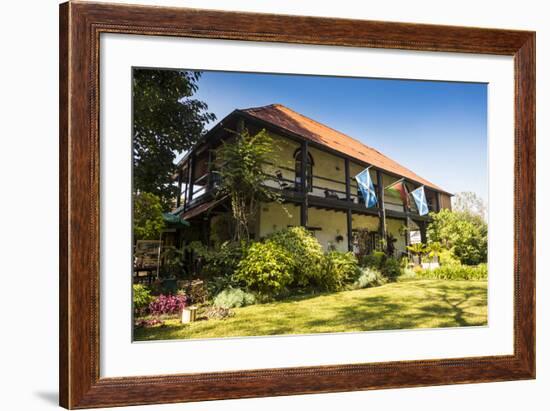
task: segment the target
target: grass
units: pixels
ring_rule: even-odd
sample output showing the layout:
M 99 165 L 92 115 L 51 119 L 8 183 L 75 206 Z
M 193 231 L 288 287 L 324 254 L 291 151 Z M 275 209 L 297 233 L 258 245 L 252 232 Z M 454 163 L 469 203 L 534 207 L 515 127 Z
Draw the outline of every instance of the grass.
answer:
M 136 328 L 134 337 L 136 341 L 154 340 L 250 336 L 339 332 L 468 326 L 479 326 L 487 324 L 487 281 L 414 280 L 387 284 L 380 287 L 303 297 L 296 297 L 275 303 L 261 304 L 234 309 L 235 315 L 230 318 L 219 320 L 201 320 L 188 324 L 181 324 L 178 318 L 166 320 L 164 325 L 147 328 Z

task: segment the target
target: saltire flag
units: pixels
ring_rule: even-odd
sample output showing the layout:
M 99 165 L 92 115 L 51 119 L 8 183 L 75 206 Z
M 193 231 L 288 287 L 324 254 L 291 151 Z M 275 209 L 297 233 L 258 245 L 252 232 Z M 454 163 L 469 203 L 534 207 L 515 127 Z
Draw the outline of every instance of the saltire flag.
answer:
M 400 179 L 395 182 L 386 188 L 387 191 L 395 196 L 399 196 L 401 199 L 404 205 L 408 208 L 410 207 L 409 194 L 405 184 L 404 179 Z
M 423 216 L 424 215 L 428 214 L 429 211 L 424 189 L 424 186 L 421 186 L 410 193 L 415 201 L 415 202 L 417 206 L 419 215 Z
M 366 208 L 374 207 L 377 203 L 377 199 L 374 187 L 374 185 L 370 176 L 369 167 L 364 170 L 355 176 L 359 189 L 365 201 Z

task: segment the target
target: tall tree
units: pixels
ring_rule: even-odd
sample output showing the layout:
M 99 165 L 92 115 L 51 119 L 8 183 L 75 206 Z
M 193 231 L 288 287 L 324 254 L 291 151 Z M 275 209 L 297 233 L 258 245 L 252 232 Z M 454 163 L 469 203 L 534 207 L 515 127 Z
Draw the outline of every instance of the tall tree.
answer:
M 233 233 L 234 240 L 247 242 L 250 238 L 250 227 L 254 221 L 260 201 L 280 201 L 280 197 L 277 193 L 265 186 L 264 182 L 271 177 L 264 169 L 266 164 L 270 161 L 277 163 L 273 142 L 267 132 L 263 130 L 254 135 L 250 135 L 246 129 L 240 133 L 235 133 L 234 137 L 224 142 L 218 150 L 217 155 L 222 166 L 219 172 L 221 179 L 219 196 L 229 195 L 231 203 L 231 208 L 235 226 Z
M 460 260 L 462 264 L 472 265 L 487 262 L 487 240 L 488 230 L 487 223 L 479 216 L 466 211 L 451 211 L 446 208 L 437 213 L 430 213 L 431 220 L 426 231 L 431 242 L 440 242 L 443 246 L 449 250 Z
M 198 82 L 202 73 L 195 71 L 146 69 L 135 69 L 133 73 L 133 152 L 134 192 L 147 192 L 158 196 L 163 207 L 167 208 L 171 201 L 176 195 L 177 188 L 171 180 L 176 168 L 174 161 L 178 153 L 188 150 L 205 132 L 205 125 L 215 119 L 215 115 L 208 112 L 207 104 L 192 97 L 198 89 Z
M 478 216 L 485 220 L 486 218 L 486 207 L 484 201 L 478 196 L 473 192 L 460 192 L 455 194 L 452 200 L 452 206 L 454 211 L 461 212 L 468 212 Z

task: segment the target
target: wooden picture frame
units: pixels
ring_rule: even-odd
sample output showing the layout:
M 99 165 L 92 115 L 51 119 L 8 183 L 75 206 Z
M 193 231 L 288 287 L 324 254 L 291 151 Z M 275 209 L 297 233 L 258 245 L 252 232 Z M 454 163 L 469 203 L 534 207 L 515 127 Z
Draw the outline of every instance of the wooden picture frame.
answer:
M 67 408 L 84 408 L 330 392 L 527 379 L 535 378 L 535 32 L 291 16 L 211 11 L 191 9 L 70 2 L 60 5 L 60 404 Z M 144 377 L 100 378 L 99 367 L 99 113 L 99 53 L 101 33 L 111 33 L 293 43 L 446 52 L 477 53 L 513 56 L 515 76 L 515 137 L 514 340 L 514 355 L 468 358 L 253 370 Z

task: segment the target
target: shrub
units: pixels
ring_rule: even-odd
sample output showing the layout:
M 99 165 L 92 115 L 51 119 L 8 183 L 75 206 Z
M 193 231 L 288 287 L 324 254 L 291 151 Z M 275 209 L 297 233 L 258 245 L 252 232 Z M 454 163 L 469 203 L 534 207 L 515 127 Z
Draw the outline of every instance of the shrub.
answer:
M 318 282 L 322 274 L 323 256 L 324 258 L 323 248 L 317 239 L 303 227 L 293 227 L 275 232 L 268 236 L 268 240 L 284 249 L 290 256 L 292 260 L 289 266 L 292 270 L 293 286 L 304 287 Z
M 187 303 L 187 296 L 179 294 L 177 295 L 163 295 L 161 294 L 152 301 L 149 305 L 149 310 L 150 314 L 156 316 L 164 314 L 179 314 L 186 307 Z
M 290 253 L 285 249 L 271 240 L 261 243 L 253 243 L 250 247 L 245 258 L 240 261 L 235 275 L 235 279 L 242 281 L 250 288 L 258 291 L 264 294 L 276 294 L 284 289 L 291 284 L 293 277 L 292 268 L 295 263 Z
M 195 280 L 193 281 L 187 281 L 182 283 L 180 288 L 177 293 L 179 295 L 183 295 L 187 297 L 187 304 L 204 304 L 208 299 L 209 295 L 209 291 L 204 281 L 200 280 Z
M 198 241 L 192 241 L 187 247 L 194 255 L 202 260 L 203 264 L 202 273 L 207 277 L 227 277 L 233 275 L 237 268 L 238 264 L 245 254 L 247 246 L 245 242 L 224 242 L 219 247 L 214 249 L 210 248 Z
M 371 268 L 380 271 L 382 275 L 391 281 L 395 281 L 401 274 L 402 269 L 401 264 L 397 259 L 393 257 L 389 257 L 383 252 L 376 251 L 371 254 L 367 255 L 363 260 L 363 265 L 367 268 Z
M 415 266 L 417 267 L 411 268 L 408 267 L 403 269 L 403 272 L 399 279 L 401 281 L 412 280 L 417 278 L 417 272 L 419 272 L 415 269 L 419 266 Z
M 206 281 L 206 285 L 208 292 L 208 296 L 215 296 L 227 288 L 238 288 L 239 284 L 239 281 L 235 279 L 233 275 L 228 275 L 224 276 L 220 276 L 214 277 Z
M 323 288 L 331 291 L 343 289 L 346 284 L 351 282 L 358 277 L 358 269 L 359 269 L 357 260 L 353 253 L 350 252 L 344 253 L 336 251 L 332 251 L 325 254 L 323 262 L 323 266 L 322 275 L 318 284 Z
M 423 270 L 418 274 L 419 278 L 449 280 L 483 280 L 487 279 L 488 272 L 487 269 L 487 264 L 480 264 L 476 266 L 458 265 L 453 265 L 443 266 L 433 270 Z
M 257 301 L 253 294 L 246 292 L 239 288 L 229 288 L 224 290 L 216 296 L 213 303 L 215 307 L 226 309 L 240 307 L 253 304 Z
M 134 311 L 138 314 L 144 314 L 148 306 L 154 299 L 149 288 L 141 284 L 133 284 L 133 303 Z
M 440 253 L 438 257 L 439 262 L 440 266 L 455 265 L 460 265 L 460 261 L 452 252 L 452 251 L 445 249 L 443 249 Z
M 375 251 L 371 254 L 369 254 L 365 256 L 361 264 L 365 267 L 379 269 L 381 268 L 382 264 L 386 257 L 386 253 L 379 251 Z
M 436 213 L 429 213 L 432 220 L 428 226 L 427 233 L 431 241 L 435 242 L 439 242 L 446 248 L 452 251 L 462 264 L 474 265 L 487 261 L 487 223 L 479 216 L 466 211 L 458 212 L 444 209 Z
M 401 274 L 401 267 L 399 261 L 395 258 L 389 257 L 384 260 L 380 269 L 382 274 L 386 278 L 391 281 L 395 281 Z
M 387 281 L 382 275 L 380 271 L 376 269 L 370 268 L 360 268 L 360 275 L 355 281 L 352 286 L 353 289 L 360 289 L 378 286 L 385 284 Z

